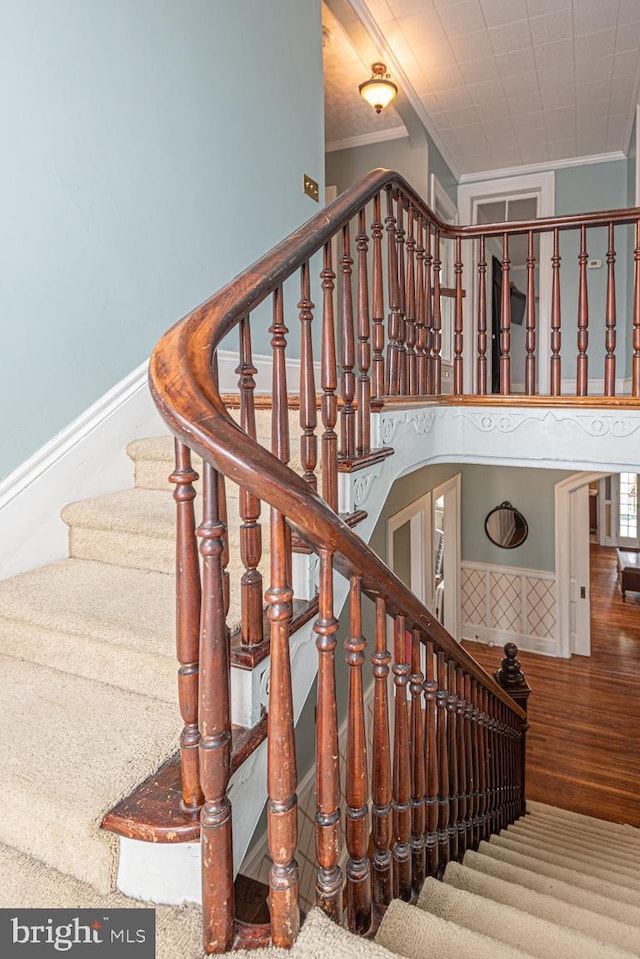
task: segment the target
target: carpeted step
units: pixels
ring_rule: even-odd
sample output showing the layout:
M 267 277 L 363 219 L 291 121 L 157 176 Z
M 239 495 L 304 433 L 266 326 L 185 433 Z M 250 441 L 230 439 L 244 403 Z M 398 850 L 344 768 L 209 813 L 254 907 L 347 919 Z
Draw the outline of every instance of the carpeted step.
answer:
M 600 863 L 597 858 L 577 852 L 556 852 L 546 847 L 537 846 L 526 842 L 508 838 L 502 835 L 493 835 L 490 839 L 490 844 L 507 849 L 539 861 L 585 873 L 627 888 L 636 892 L 640 902 L 640 879 L 634 871 L 611 866 L 607 863 Z
M 573 847 L 577 845 L 598 857 L 604 855 L 637 864 L 640 860 L 639 852 L 634 845 L 623 839 L 612 841 L 604 836 L 600 837 L 583 831 L 569 832 L 560 825 L 544 823 L 529 817 L 517 821 L 508 827 L 507 834 L 519 835 L 534 838 L 538 840 L 547 840 L 550 847 L 567 844 Z
M 480 843 L 478 851 L 484 855 L 535 872 L 573 884 L 584 889 L 588 889 L 610 897 L 618 899 L 636 906 L 640 906 L 640 893 L 623 885 L 612 882 L 608 879 L 596 875 L 593 869 L 586 872 L 554 864 L 523 854 L 493 843 L 484 841 Z
M 577 830 L 586 830 L 598 833 L 604 833 L 613 839 L 622 838 L 634 842 L 640 843 L 640 829 L 627 824 L 612 822 L 537 802 L 527 800 L 527 810 L 538 819 L 551 820 L 562 823 Z
M 617 887 L 597 881 L 588 888 L 583 885 L 574 885 L 571 881 L 572 874 L 570 870 L 565 871 L 569 878 L 562 879 L 498 858 L 470 850 L 465 853 L 463 864 L 466 868 L 555 898 L 562 902 L 588 909 L 595 913 L 640 927 L 640 906 L 616 898 Z
M 480 872 L 459 863 L 451 862 L 446 867 L 443 881 L 448 885 L 502 905 L 509 906 L 533 916 L 579 931 L 595 939 L 601 939 L 631 953 L 640 954 L 640 913 L 635 925 L 609 917 L 610 900 L 600 897 L 601 912 L 594 909 L 590 900 L 591 909 L 571 904 L 555 895 L 537 892 L 522 885 Z M 632 913 L 633 907 L 627 907 Z
M 635 853 L 623 850 L 611 849 L 606 841 L 602 840 L 599 844 L 591 845 L 585 843 L 578 837 L 566 837 L 562 835 L 525 830 L 519 830 L 511 826 L 507 829 L 500 832 L 500 836 L 523 847 L 543 850 L 579 861 L 591 862 L 624 875 L 640 878 L 640 863 Z
M 520 959 L 531 954 L 512 947 L 496 940 L 430 914 L 400 900 L 393 900 L 386 911 L 376 936 L 377 942 L 409 959 L 482 959 Z
M 99 830 L 104 813 L 154 771 L 174 751 L 180 732 L 179 716 L 161 700 L 120 690 L 108 685 L 0 655 L 3 680 L 0 696 L 0 752 L 5 788 L 0 795 L 0 840 L 106 893 L 113 889 L 116 866 L 116 837 Z
M 512 906 L 494 902 L 476 894 L 432 879 L 426 879 L 421 890 L 417 903 L 418 907 L 434 915 L 533 955 L 541 959 L 556 959 L 559 954 L 565 959 L 630 959 L 631 953 L 575 930 L 560 926 L 552 921 L 528 914 Z

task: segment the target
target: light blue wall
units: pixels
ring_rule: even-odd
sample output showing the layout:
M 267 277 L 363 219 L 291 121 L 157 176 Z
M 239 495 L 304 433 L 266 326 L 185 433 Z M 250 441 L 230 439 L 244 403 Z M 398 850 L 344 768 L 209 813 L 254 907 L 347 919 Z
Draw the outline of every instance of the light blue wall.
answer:
M 627 206 L 627 160 L 621 160 L 556 170 L 555 177 L 556 215 L 623 208 Z M 604 342 L 607 266 L 606 262 L 608 239 L 606 229 L 588 230 L 587 243 L 589 258 L 602 260 L 602 268 L 588 271 L 589 307 L 589 378 L 602 379 L 604 374 Z M 560 235 L 562 298 L 562 324 L 566 334 L 562 336 L 562 378 L 576 376 L 576 320 L 577 314 L 579 233 L 573 232 Z M 629 237 L 627 228 L 616 230 L 616 283 L 618 324 L 616 350 L 618 361 L 617 376 L 625 376 L 627 371 L 628 334 L 627 273 L 629 262 Z
M 0 314 L 2 318 L 0 413 L 3 440 L 0 477 L 9 472 L 148 356 L 160 333 L 315 212 L 318 206 L 301 192 L 304 171 L 325 185 L 320 5 L 316 0 L 238 0 L 232 3 L 203 0 L 31 0 L 0 0 L 0 112 L 5 147 L 0 153 L 2 193 L 0 244 Z

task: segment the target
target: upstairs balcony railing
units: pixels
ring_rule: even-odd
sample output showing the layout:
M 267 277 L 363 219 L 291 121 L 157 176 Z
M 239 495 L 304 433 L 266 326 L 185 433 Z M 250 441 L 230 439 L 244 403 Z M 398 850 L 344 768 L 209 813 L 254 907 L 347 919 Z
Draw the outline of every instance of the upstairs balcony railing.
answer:
M 410 899 L 421 880 L 523 812 L 525 714 L 348 525 L 358 517 L 339 515 L 339 473 L 363 468 L 389 453 L 372 443 L 372 416 L 384 403 L 438 399 L 449 361 L 453 394 L 488 398 L 492 381 L 502 397 L 511 396 L 513 353 L 510 249 L 518 236 L 526 239 L 525 321 L 518 345 L 525 403 L 547 378 L 552 399 L 561 396 L 563 357 L 573 350 L 576 372 L 574 398 L 587 395 L 590 371 L 601 370 L 604 397 L 614 396 L 617 379 L 629 370 L 631 398 L 640 397 L 640 209 L 458 228 L 441 223 L 399 174 L 375 170 L 169 331 L 155 348 L 150 367 L 151 387 L 159 409 L 176 438 L 177 565 L 179 701 L 185 727 L 181 742 L 183 802 L 201 809 L 204 939 L 207 952 L 222 952 L 234 943 L 232 812 L 228 796 L 231 747 L 230 662 L 237 656 L 246 667 L 269 654 L 268 775 L 271 941 L 289 947 L 298 930 L 296 754 L 289 640 L 297 622 L 292 585 L 293 550 L 316 551 L 320 560 L 315 630 L 318 668 L 316 768 L 317 901 L 328 914 L 341 921 L 346 878 L 346 925 L 363 934 L 392 895 Z M 597 325 L 587 283 L 589 232 L 604 227 L 608 240 L 604 314 L 599 320 L 604 349 L 597 355 L 589 347 L 590 324 Z M 338 703 L 335 670 L 339 610 L 334 606 L 334 572 L 348 579 L 347 701 Z M 217 385 L 216 355 L 219 348 L 238 352 L 239 424 L 235 422 Z M 544 277 L 537 279 L 536 236 L 552 237 L 550 315 L 540 316 L 536 298 Z M 488 294 L 488 255 L 499 242 L 500 304 L 492 311 Z M 269 395 L 271 431 L 266 447 L 255 440 L 259 393 Z M 341 794 L 337 739 L 339 715 L 347 714 L 346 795 Z M 295 323 L 300 374 L 295 397 L 288 387 L 288 338 Z M 616 308 L 616 265 L 623 257 L 634 266 L 625 273 L 624 295 L 632 305 L 619 320 Z M 371 756 L 367 757 L 364 695 L 370 681 L 375 687 Z M 203 458 L 201 521 L 197 523 L 191 450 Z M 254 338 L 264 344 L 267 324 L 271 371 L 261 380 L 254 358 Z M 238 487 L 240 531 L 229 530 L 228 494 Z M 563 237 L 577 236 L 577 258 L 561 266 Z M 570 317 L 562 291 L 570 272 L 577 301 Z M 343 802 L 347 859 L 343 877 L 340 842 Z M 625 329 L 626 355 L 616 354 L 616 332 Z M 269 535 L 269 564 L 264 583 L 263 531 Z M 268 530 L 261 528 L 262 503 L 270 507 Z M 387 683 L 389 669 L 393 678 L 393 723 Z M 290 429 L 290 407 L 299 410 L 293 438 Z M 393 654 L 386 648 L 389 617 Z M 497 323 L 497 352 L 489 347 Z M 241 572 L 229 558 L 239 551 Z M 443 357 L 443 335 L 452 347 Z M 444 263 L 453 280 L 443 283 Z M 240 611 L 228 622 L 232 604 Z

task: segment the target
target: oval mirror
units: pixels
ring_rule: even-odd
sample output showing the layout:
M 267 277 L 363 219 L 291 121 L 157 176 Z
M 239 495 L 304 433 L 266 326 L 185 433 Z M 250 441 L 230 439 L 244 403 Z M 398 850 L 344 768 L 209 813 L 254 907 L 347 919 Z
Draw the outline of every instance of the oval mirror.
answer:
M 485 531 L 490 541 L 501 548 L 510 549 L 520 546 L 526 539 L 528 535 L 528 525 L 523 515 L 509 503 L 505 501 L 488 513 L 485 522 Z

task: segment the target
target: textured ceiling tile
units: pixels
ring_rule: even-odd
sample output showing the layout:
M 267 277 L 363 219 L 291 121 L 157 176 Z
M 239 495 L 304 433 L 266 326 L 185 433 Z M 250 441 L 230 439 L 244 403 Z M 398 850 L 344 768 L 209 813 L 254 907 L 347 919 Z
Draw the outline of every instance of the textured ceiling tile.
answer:
M 573 19 L 571 10 L 563 10 L 539 17 L 535 17 L 530 20 L 530 29 L 533 44 L 544 44 L 559 40 L 571 38 L 573 34 Z
M 528 21 L 518 21 L 518 22 L 492 27 L 490 27 L 488 31 L 491 43 L 495 54 L 497 55 L 531 47 L 531 36 Z
M 571 9 L 572 5 L 572 0 L 526 0 L 529 17 L 534 17 L 557 12 L 564 9 Z M 596 0 L 596 2 L 601 2 L 601 0 Z
M 462 0 L 462 2 L 438 10 L 440 19 L 449 37 L 454 37 L 484 29 L 485 25 L 485 20 L 478 0 Z
M 612 3 L 601 0 L 589 0 L 589 2 L 579 4 L 574 6 L 573 13 L 574 35 L 578 37 L 605 29 L 609 27 L 615 27 L 617 20 L 617 2 Z
M 488 26 L 497 26 L 503 24 L 525 19 L 528 15 L 525 0 L 481 0 L 481 5 L 485 20 Z
M 608 55 L 613 55 L 615 46 L 616 36 L 616 31 L 614 27 L 611 28 L 575 38 L 574 43 L 576 60 Z
M 450 44 L 454 55 L 458 62 L 475 61 L 481 58 L 493 56 L 493 50 L 487 29 L 485 29 L 455 37 L 450 39 Z
M 640 22 L 640 3 L 636 0 L 620 0 L 619 5 L 618 20 L 618 24 L 623 25 L 630 23 Z
M 635 76 L 638 66 L 638 50 L 632 50 L 624 52 L 614 54 L 613 76 L 631 75 Z
M 567 67 L 567 73 L 573 69 L 574 53 L 573 41 L 570 39 L 564 39 L 558 41 L 535 46 L 534 49 L 535 60 L 538 70 L 544 70 L 550 67 L 563 66 Z
M 615 52 L 633 51 L 637 54 L 640 49 L 640 23 L 633 23 L 619 26 L 616 32 Z
M 493 56 L 480 60 L 473 60 L 459 64 L 460 73 L 467 84 L 476 83 L 496 79 L 498 75 L 497 66 Z
M 524 74 L 535 72 L 536 67 L 533 49 L 524 49 L 516 52 L 497 55 L 495 58 L 497 68 L 501 77 L 506 78 L 510 78 Z M 535 89 L 535 84 L 530 84 L 529 89 Z

